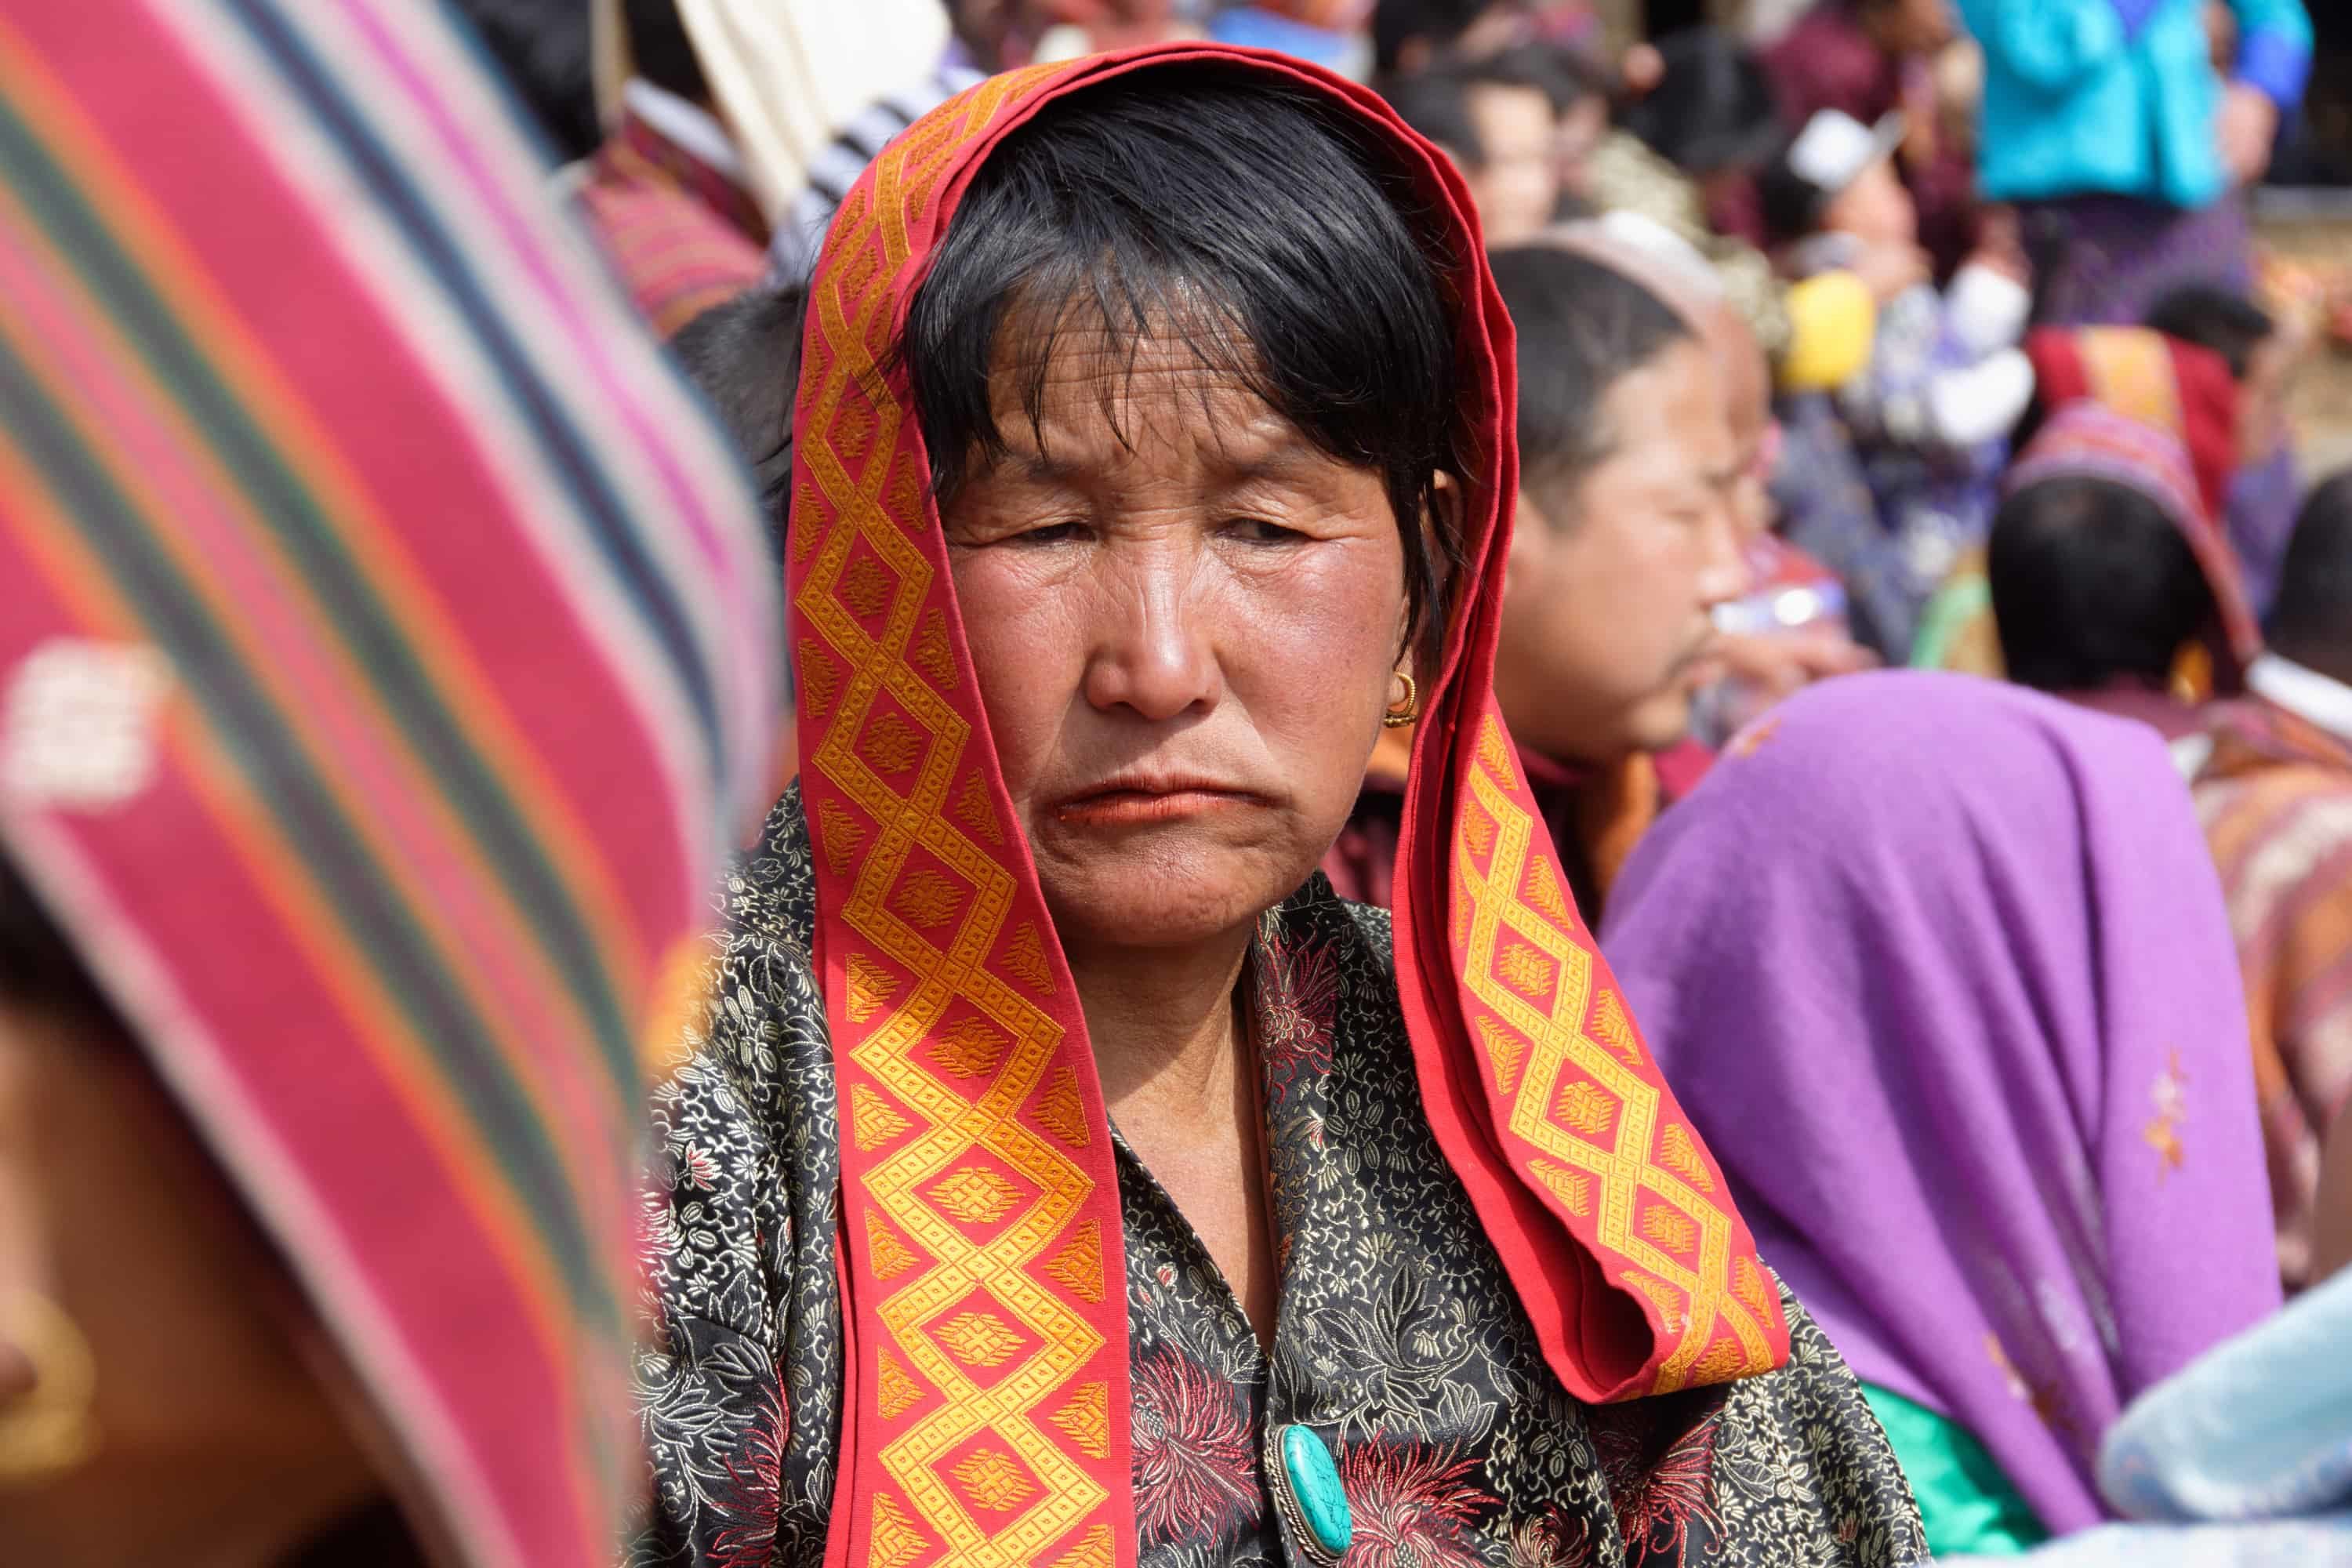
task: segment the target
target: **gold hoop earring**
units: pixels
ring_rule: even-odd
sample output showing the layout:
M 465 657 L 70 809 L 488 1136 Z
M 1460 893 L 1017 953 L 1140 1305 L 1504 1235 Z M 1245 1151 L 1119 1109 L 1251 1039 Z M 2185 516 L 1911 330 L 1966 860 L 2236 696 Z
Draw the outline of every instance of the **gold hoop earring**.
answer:
M 1403 683 L 1404 695 L 1401 704 L 1392 705 L 1383 715 L 1382 723 L 1385 728 L 1401 728 L 1414 723 L 1419 716 L 1417 686 L 1412 674 L 1398 671 L 1395 678 Z
M 0 1489 L 28 1486 L 70 1471 L 97 1449 L 98 1431 L 91 1412 L 96 1382 L 93 1358 L 87 1338 L 62 1310 L 46 1298 L 22 1290 L 0 1301 L 0 1340 L 12 1344 L 32 1365 L 34 1384 L 21 1396 L 0 1408 Z

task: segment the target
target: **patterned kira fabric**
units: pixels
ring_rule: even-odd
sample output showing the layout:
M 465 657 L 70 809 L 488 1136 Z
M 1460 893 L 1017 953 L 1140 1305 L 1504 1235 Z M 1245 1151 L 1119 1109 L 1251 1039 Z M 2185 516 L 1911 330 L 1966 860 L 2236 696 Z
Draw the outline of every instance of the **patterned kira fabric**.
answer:
M 542 190 L 540 163 L 467 48 L 431 8 L 383 0 L 85 0 L 9 7 L 0 25 L 0 840 L 109 993 L 155 1069 L 332 1331 L 403 1451 L 458 1562 L 569 1568 L 608 1560 L 642 1475 L 628 1401 L 645 1041 L 655 1016 L 682 1017 L 714 868 L 770 784 L 779 605 L 754 508 L 731 459 Z
M 2245 984 L 2284 1282 L 2291 1291 L 2310 1284 L 2312 1234 L 2322 1139 L 2336 1110 L 2352 1096 L 2352 748 L 2300 717 L 2260 697 L 2220 704 L 2211 715 L 2212 751 L 2193 789 L 2221 877 Z
M 1265 1442 L 1284 1423 L 1307 1422 L 1332 1442 L 1356 1518 L 1351 1564 L 1384 1568 L 1660 1568 L 1665 1564 L 1877 1564 L 1926 1556 L 1903 1479 L 1851 1375 L 1790 1297 L 1791 1363 L 1768 1377 L 1607 1406 L 1578 1402 L 1549 1371 L 1497 1254 L 1429 1130 L 1394 983 L 1388 915 L 1336 899 L 1320 876 L 1286 905 L 1252 958 L 1249 1002 L 1262 1056 L 1275 1222 L 1285 1250 L 1280 1320 L 1270 1358 L 1192 1229 L 1142 1164 L 1112 1135 L 1124 1240 L 1136 1558 L 1150 1568 L 1290 1563 L 1267 1492 Z M 772 816 L 763 843 L 733 875 L 719 997 L 655 1104 L 665 1188 L 655 1216 L 655 1272 L 667 1347 L 641 1367 L 659 1500 L 635 1563 L 816 1568 L 824 1559 L 844 1458 L 833 1415 L 851 1394 L 840 1291 L 842 1144 L 833 1049 L 814 958 L 820 862 L 795 793 Z M 983 1438 L 943 1463 L 979 1524 L 1005 1530 L 1045 1500 L 1044 1482 L 1003 1443 Z M 1007 1309 L 976 1291 L 941 1311 L 931 1332 L 982 1376 L 1009 1376 L 1035 1352 L 1037 1335 Z M 1083 1452 L 1108 1452 L 1119 1408 L 1079 1389 L 1048 1401 L 1043 1429 Z M 885 1566 L 937 1559 L 911 1510 L 859 1560 Z M 936 1410 L 939 1402 L 884 1351 L 876 1395 L 886 1412 Z M 942 1082 L 968 1093 L 992 1067 L 988 1053 L 945 1042 L 929 1047 Z M 893 1281 L 915 1279 L 913 1248 L 870 1215 L 862 1226 Z M 1108 1562 L 1064 1545 L 1019 1561 Z
M 668 1218 L 689 1241 L 724 1230 L 720 1264 L 667 1274 L 667 1354 L 655 1385 L 809 1355 L 842 1368 L 836 1476 L 795 1482 L 788 1505 L 820 1508 L 845 1561 L 898 1568 L 934 1563 L 1130 1563 L 1159 1481 L 1142 1465 L 1150 1431 L 1108 1414 L 1133 1410 L 1134 1326 L 1116 1282 L 1133 1278 L 1118 1158 L 1075 991 L 992 754 L 919 441 L 892 340 L 927 260 L 978 161 L 1054 97 L 1118 73 L 1215 64 L 1329 96 L 1421 186 L 1439 250 L 1457 262 L 1468 564 L 1445 677 L 1430 682 L 1398 853 L 1394 983 L 1421 1096 L 1410 1122 L 1428 1131 L 1511 1289 L 1486 1310 L 1521 1312 L 1544 1370 L 1533 1386 L 1599 1405 L 1765 1375 L 1790 1355 L 1786 1312 L 1710 1158 L 1659 1077 L 1576 910 L 1488 687 L 1515 465 L 1505 319 L 1450 166 L 1361 89 L 1272 55 L 1181 46 L 1005 74 L 948 103 L 892 143 L 844 204 L 814 277 L 796 425 L 791 584 L 809 856 L 755 862 L 746 878 L 814 877 L 808 942 L 837 1104 L 840 1213 L 799 1215 L 790 1233 L 704 1191 L 685 1151 Z M 761 1536 L 756 1500 L 780 1493 L 777 1448 L 835 1418 L 830 1401 L 793 1398 L 769 1407 L 758 1443 L 737 1441 L 751 1413 L 657 1405 L 655 1417 L 704 1429 L 698 1485 L 730 1477 L 753 1514 L 713 1555 Z M 776 951 L 729 972 L 701 1065 L 769 1071 L 771 1053 L 817 1026 Z M 784 1141 L 802 1157 L 830 1131 L 808 1088 L 754 1079 L 713 1096 L 751 1142 Z M 785 1302 L 812 1279 L 846 1297 L 838 1333 L 792 1345 Z M 1897 1487 L 1853 1522 L 1900 1543 L 1911 1516 Z M 664 1501 L 692 1532 L 698 1491 L 673 1467 Z M 694 1330 L 711 1323 L 740 1335 L 705 1353 Z M 799 1274 L 786 1246 L 822 1249 L 818 1273 Z M 1844 1428 L 1857 1457 L 1874 1449 L 1866 1417 Z
M 749 193 L 635 115 L 627 115 L 587 163 L 577 192 L 583 214 L 640 311 L 660 337 L 667 339 L 700 314 L 756 285 L 767 272 L 766 226 Z

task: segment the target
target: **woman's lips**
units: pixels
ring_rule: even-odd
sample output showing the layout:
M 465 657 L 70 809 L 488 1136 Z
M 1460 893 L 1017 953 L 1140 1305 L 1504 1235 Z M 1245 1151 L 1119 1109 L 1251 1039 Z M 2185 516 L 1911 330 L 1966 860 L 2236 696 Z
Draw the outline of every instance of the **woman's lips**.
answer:
M 1088 826 L 1124 826 L 1171 822 L 1264 804 L 1261 797 L 1248 792 L 1207 785 L 1187 784 L 1166 788 L 1111 788 L 1071 798 L 1053 808 L 1055 819 L 1067 825 Z

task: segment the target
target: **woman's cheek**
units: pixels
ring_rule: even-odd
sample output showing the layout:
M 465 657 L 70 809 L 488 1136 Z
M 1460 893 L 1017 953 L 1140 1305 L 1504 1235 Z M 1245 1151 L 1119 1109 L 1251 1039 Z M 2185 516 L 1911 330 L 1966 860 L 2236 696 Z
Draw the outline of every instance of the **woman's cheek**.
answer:
M 1077 645 L 1077 620 L 1066 604 L 1070 584 L 1055 583 L 1008 551 L 974 551 L 953 563 L 957 604 L 991 733 L 1009 794 L 1023 800 L 1056 739 L 1084 668 L 1084 647 Z
M 1263 699 L 1277 694 L 1303 710 L 1330 713 L 1343 723 L 1353 723 L 1354 698 L 1360 692 L 1384 703 L 1405 608 L 1401 550 L 1384 561 L 1377 551 L 1316 552 L 1289 573 L 1255 580 L 1235 595 L 1226 614 L 1229 630 L 1220 639 L 1227 681 L 1255 695 L 1254 709 L 1264 710 Z

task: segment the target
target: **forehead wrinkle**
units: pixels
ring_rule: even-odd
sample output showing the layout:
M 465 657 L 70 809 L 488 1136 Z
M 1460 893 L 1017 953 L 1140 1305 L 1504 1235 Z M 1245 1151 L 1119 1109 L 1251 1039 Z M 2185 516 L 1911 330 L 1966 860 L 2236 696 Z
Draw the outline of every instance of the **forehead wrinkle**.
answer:
M 1025 287 L 1014 297 L 992 344 L 990 413 L 1002 432 L 1008 393 L 1013 391 L 1033 428 L 1041 424 L 1045 398 L 1054 385 L 1081 379 L 1094 384 L 1101 411 L 1124 443 L 1115 415 L 1123 395 L 1136 376 L 1191 373 L 1265 395 L 1264 361 L 1230 304 L 1216 300 L 1181 274 L 1139 282 L 1124 272 L 1107 277 L 1097 273 L 1071 280 L 1049 307 L 1044 301 L 1047 282 Z
M 1057 481 L 1107 465 L 1122 467 L 1140 458 L 1147 445 L 1211 455 L 1220 471 L 1243 477 L 1280 474 L 1305 460 L 1306 437 L 1270 404 L 1249 373 L 1210 355 L 1195 332 L 1178 327 L 1168 311 L 1145 318 L 1139 331 L 1122 332 L 1081 296 L 1066 301 L 1049 324 L 1034 310 L 1019 313 L 1000 331 L 990 392 L 991 416 L 1005 448 L 1000 459 L 1025 478 Z M 1094 450 L 1096 431 L 1110 436 L 1118 455 Z M 1230 344 L 1232 360 L 1255 359 L 1254 348 Z M 1177 405 L 1189 397 L 1195 405 L 1190 416 Z M 1217 334 L 1229 339 L 1229 318 Z M 1080 311 L 1095 319 L 1072 322 Z

